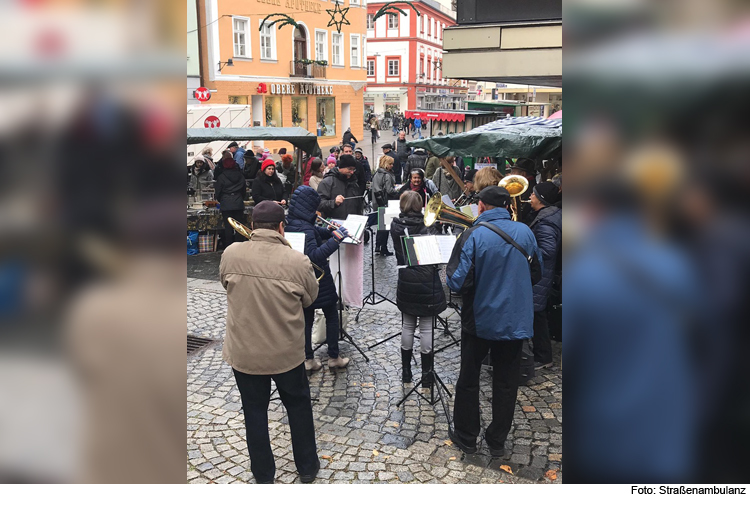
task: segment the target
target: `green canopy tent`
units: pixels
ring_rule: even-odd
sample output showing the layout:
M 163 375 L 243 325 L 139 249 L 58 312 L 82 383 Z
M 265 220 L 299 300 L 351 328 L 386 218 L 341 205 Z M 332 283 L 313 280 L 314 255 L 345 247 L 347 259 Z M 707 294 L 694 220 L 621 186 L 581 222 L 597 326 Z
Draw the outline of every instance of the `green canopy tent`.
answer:
M 440 157 L 453 156 L 460 156 L 464 158 L 480 157 L 509 158 L 517 158 L 521 157 L 549 159 L 560 154 L 562 150 L 562 119 L 546 119 L 539 117 L 509 117 L 480 126 L 467 132 L 434 137 L 407 142 L 407 146 L 422 148 Z
M 310 155 L 322 155 L 321 151 L 317 141 L 317 136 L 302 128 L 297 127 L 287 128 L 255 127 L 246 128 L 211 128 L 187 129 L 187 145 L 219 141 L 251 141 L 258 140 L 263 141 L 280 140 L 288 142 Z M 297 169 L 294 181 L 295 185 L 301 174 L 301 154 L 299 151 L 296 165 Z

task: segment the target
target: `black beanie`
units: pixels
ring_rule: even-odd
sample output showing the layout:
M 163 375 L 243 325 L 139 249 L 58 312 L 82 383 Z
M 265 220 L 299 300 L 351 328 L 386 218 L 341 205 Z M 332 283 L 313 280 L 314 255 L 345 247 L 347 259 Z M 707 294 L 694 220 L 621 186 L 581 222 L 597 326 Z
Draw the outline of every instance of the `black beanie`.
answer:
M 550 206 L 554 204 L 558 201 L 559 194 L 559 190 L 556 185 L 550 181 L 546 181 L 534 186 L 533 192 L 542 203 L 546 206 Z
M 357 165 L 356 158 L 352 155 L 343 154 L 339 157 L 338 164 L 339 169 L 351 167 L 356 169 Z

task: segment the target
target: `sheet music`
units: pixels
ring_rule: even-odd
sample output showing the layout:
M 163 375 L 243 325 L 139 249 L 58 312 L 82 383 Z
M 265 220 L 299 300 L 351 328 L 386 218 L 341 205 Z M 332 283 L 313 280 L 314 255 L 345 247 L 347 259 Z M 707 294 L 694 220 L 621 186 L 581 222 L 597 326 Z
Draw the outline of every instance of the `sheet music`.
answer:
M 349 232 L 350 236 L 346 238 L 341 242 L 346 243 L 354 243 L 352 239 L 360 240 L 365 229 L 366 224 L 368 220 L 368 216 L 349 214 L 347 219 L 341 222 L 342 226 Z
M 460 211 L 468 215 L 470 215 L 476 218 L 479 214 L 478 209 L 478 205 L 476 204 L 471 204 L 469 205 L 461 206 Z
M 290 244 L 293 249 L 303 254 L 304 254 L 305 244 L 305 233 L 289 232 L 285 232 L 284 237 Z
M 442 196 L 442 199 L 445 204 L 452 208 L 456 208 L 454 204 L 448 195 L 447 194 Z
M 442 263 L 441 253 L 437 241 L 436 236 L 421 236 L 417 237 L 414 237 L 414 247 L 419 265 L 434 264 Z
M 444 236 L 440 235 L 435 237 L 437 241 L 437 243 L 442 260 L 441 263 L 448 263 L 450 259 L 452 252 L 456 242 L 457 238 L 453 236 Z

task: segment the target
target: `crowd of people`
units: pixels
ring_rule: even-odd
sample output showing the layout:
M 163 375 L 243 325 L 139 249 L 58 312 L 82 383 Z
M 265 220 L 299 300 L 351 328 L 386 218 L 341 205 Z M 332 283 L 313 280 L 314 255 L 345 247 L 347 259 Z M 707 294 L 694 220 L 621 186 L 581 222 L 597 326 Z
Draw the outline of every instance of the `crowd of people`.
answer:
M 478 215 L 470 226 L 463 226 L 446 269 L 446 286 L 461 297 L 461 363 L 455 392 L 454 413 L 448 434 L 455 445 L 467 454 L 476 453 L 480 434 L 479 381 L 483 364 L 492 365 L 492 421 L 483 436 L 492 457 L 502 456 L 504 444 L 511 429 L 519 386 L 553 363 L 552 337 L 561 340 L 552 312 L 559 299 L 561 287 L 562 192 L 561 157 L 549 168 L 532 159 L 500 160 L 476 170 L 454 156 L 441 157 L 407 146 L 404 130 L 393 143 L 384 144 L 376 166 L 372 166 L 348 129 L 340 146 L 330 148 L 328 157 L 304 154 L 302 182 L 291 192 L 296 172 L 290 155 L 279 162 L 230 147 L 212 170 L 204 158 L 197 158 L 190 178 L 196 186 L 213 176 L 225 219 L 240 207 L 247 193 L 245 179 L 252 180 L 251 192 L 255 205 L 252 216 L 252 244 L 234 244 L 222 254 L 221 280 L 228 293 L 227 333 L 223 357 L 234 368 L 247 424 L 251 469 L 258 482 L 272 482 L 275 468 L 265 427 L 270 381 L 274 380 L 289 415 L 295 462 L 303 482 L 313 481 L 319 469 L 306 372 L 319 371 L 323 365 L 314 355 L 312 337 L 316 309 L 323 312 L 329 369 L 346 368 L 351 361 L 339 351 L 339 298 L 328 261 L 349 234 L 340 224 L 349 214 L 362 214 L 367 190 L 374 207 L 386 206 L 390 200 L 398 200 L 400 212 L 388 229 L 378 231 L 374 241 L 378 255 L 395 256 L 397 264 L 396 303 L 402 315 L 401 352 L 403 384 L 413 382 L 412 365 L 417 327 L 420 333 L 421 387 L 433 387 L 433 328 L 436 317 L 448 307 L 438 265 L 408 266 L 402 237 L 445 233 L 445 224 L 424 225 L 424 208 L 435 194 L 454 201 L 462 197 L 477 204 Z M 526 176 L 530 186 L 517 203 L 499 182 L 506 173 Z M 305 234 L 304 256 L 290 249 L 283 236 L 286 231 Z M 283 309 L 283 329 L 269 336 L 270 325 L 278 325 L 279 308 Z M 318 216 L 331 219 L 326 228 L 318 226 Z M 512 218 L 514 204 L 519 205 L 518 220 Z

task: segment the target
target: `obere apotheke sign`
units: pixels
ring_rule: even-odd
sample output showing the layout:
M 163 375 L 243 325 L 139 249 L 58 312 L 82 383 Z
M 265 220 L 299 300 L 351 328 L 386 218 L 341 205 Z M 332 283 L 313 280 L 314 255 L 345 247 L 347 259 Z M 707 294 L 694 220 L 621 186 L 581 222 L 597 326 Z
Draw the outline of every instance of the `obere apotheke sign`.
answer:
M 280 84 L 272 84 L 270 86 L 270 94 L 277 94 L 316 95 L 333 95 L 333 86 L 327 85 L 319 85 L 302 83 Z

